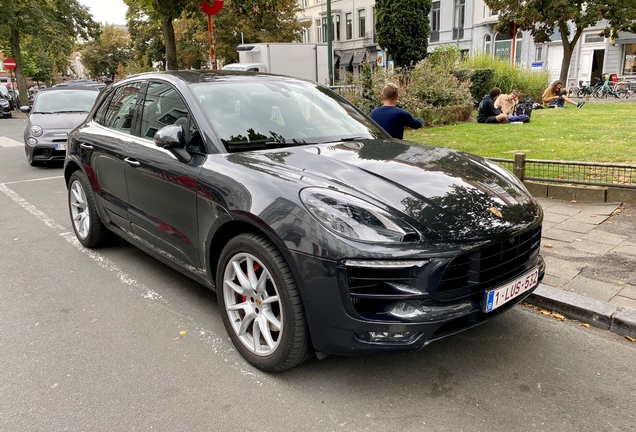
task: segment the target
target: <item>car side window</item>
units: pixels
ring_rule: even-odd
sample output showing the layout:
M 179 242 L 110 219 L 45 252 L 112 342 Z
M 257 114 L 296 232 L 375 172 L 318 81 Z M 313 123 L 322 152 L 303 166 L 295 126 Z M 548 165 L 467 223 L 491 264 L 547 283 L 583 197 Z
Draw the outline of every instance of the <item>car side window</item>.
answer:
M 141 122 L 141 136 L 149 139 L 153 139 L 156 132 L 160 129 L 168 125 L 182 125 L 187 141 L 186 149 L 194 152 L 201 153 L 205 153 L 205 148 L 200 134 L 198 128 L 192 119 L 182 98 L 174 88 L 167 84 L 155 82 L 151 82 L 148 86 L 144 103 L 143 112 Z
M 110 94 L 106 96 L 97 110 L 95 115 L 94 117 L 94 121 L 101 125 L 104 125 L 105 117 L 107 111 L 109 106 L 109 104 L 112 99 L 114 92 L 111 92 Z
M 118 88 L 114 93 L 104 113 L 103 120 L 100 124 L 104 126 L 121 132 L 130 133 L 136 103 L 141 83 L 133 83 L 128 85 Z

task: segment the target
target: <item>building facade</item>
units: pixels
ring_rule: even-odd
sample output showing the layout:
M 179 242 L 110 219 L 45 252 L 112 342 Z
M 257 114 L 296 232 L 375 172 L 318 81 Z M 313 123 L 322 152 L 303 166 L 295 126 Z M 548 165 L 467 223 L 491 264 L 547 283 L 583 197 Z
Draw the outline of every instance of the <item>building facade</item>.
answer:
M 497 12 L 489 9 L 482 0 L 433 0 L 430 17 L 431 21 L 431 31 L 429 39 L 429 51 L 442 44 L 456 44 L 463 53 L 485 52 L 503 60 L 514 61 L 517 65 L 538 70 L 549 70 L 551 81 L 559 78 L 563 56 L 561 34 L 556 30 L 550 42 L 538 44 L 534 42 L 529 32 L 518 31 L 513 34 L 501 34 L 494 31 L 498 20 Z M 343 71 L 358 73 L 363 61 L 381 67 L 391 67 L 390 53 L 385 53 L 377 43 L 375 28 L 375 0 L 331 0 L 333 31 L 334 66 L 336 74 Z M 570 65 L 567 86 L 576 85 L 581 81 L 594 82 L 594 78 L 606 74 L 617 74 L 621 79 L 636 80 L 636 34 L 619 33 L 619 38 L 612 40 L 598 35 L 607 23 L 601 20 L 596 26 L 586 29 L 575 49 Z M 300 0 L 301 12 L 298 20 L 312 23 L 303 33 L 303 42 L 327 42 L 327 30 L 326 0 Z

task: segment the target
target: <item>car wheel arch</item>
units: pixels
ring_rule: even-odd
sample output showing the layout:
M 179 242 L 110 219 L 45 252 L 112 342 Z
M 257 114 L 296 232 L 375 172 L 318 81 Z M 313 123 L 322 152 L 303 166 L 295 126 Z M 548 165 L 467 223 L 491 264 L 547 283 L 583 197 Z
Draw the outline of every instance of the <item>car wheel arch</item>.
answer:
M 229 241 L 239 235 L 247 233 L 252 233 L 260 235 L 272 242 L 274 245 L 284 257 L 294 276 L 298 281 L 298 275 L 296 267 L 291 259 L 291 255 L 280 238 L 273 233 L 256 226 L 249 222 L 242 220 L 232 219 L 217 227 L 209 242 L 208 253 L 208 271 L 213 283 L 218 287 L 216 283 L 216 277 L 218 261 L 223 250 Z
M 75 161 L 71 160 L 69 160 L 66 165 L 64 169 L 64 177 L 67 188 L 69 185 L 70 178 L 75 171 L 80 170 L 81 170 L 80 166 Z

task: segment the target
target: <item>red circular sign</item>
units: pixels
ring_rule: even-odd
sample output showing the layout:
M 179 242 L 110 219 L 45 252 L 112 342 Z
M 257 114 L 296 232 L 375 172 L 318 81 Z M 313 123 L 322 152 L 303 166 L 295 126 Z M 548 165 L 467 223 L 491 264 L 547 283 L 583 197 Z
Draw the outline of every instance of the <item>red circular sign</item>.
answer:
M 200 7 L 203 12 L 208 15 L 215 15 L 219 13 L 223 6 L 224 1 L 222 0 L 210 0 L 212 1 L 212 5 L 209 4 L 209 0 L 204 0 L 201 4 L 200 2 Z
M 14 70 L 16 67 L 16 61 L 10 58 L 5 58 L 3 62 L 4 66 L 5 69 L 10 70 Z

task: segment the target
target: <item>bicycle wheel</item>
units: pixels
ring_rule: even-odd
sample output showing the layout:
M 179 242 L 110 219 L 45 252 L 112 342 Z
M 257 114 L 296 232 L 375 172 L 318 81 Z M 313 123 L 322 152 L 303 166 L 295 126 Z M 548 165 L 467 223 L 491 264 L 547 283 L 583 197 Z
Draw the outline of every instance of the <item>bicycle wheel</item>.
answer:
M 629 94 L 627 89 L 622 88 L 618 90 L 617 93 L 618 98 L 624 99 L 628 98 Z

